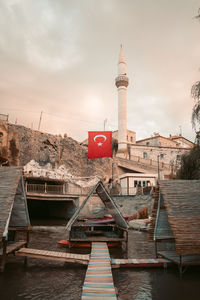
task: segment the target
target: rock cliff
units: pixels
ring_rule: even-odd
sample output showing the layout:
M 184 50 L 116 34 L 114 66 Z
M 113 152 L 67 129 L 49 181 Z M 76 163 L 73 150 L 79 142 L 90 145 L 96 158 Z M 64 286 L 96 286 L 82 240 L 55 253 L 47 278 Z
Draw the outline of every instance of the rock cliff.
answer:
M 14 152 L 9 151 L 9 156 L 17 155 L 18 159 L 18 165 L 24 166 L 32 160 L 36 161 L 41 167 L 49 164 L 56 169 L 63 165 L 73 176 L 88 177 L 92 177 L 96 176 L 105 182 L 107 182 L 111 176 L 112 168 L 112 159 L 108 158 L 88 160 L 87 155 L 87 147 L 82 145 L 73 139 L 67 136 L 63 137 L 33 130 L 20 125 L 8 124 L 8 130 L 9 136 L 12 136 L 12 144 L 14 144 Z M 13 161 L 12 156 L 9 161 Z

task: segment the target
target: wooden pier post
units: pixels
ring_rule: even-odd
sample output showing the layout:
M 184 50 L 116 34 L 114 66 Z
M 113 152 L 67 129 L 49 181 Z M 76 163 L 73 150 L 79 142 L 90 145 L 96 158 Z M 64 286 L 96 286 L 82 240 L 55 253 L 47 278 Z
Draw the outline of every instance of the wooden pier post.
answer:
M 7 254 L 6 250 L 7 246 L 7 242 L 5 238 L 2 239 L 3 247 L 2 259 L 1 266 L 1 272 L 4 272 L 4 270 L 6 262 L 6 258 Z

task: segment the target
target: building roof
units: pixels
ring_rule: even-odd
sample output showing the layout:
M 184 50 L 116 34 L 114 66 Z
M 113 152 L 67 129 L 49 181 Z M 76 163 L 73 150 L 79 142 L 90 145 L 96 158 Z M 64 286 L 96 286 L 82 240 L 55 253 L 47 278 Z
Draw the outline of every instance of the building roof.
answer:
M 160 138 L 167 139 L 165 140 L 171 141 L 175 143 L 177 146 L 177 142 L 174 141 L 169 138 L 159 135 L 156 135 L 154 136 L 140 140 L 137 140 L 136 143 L 146 141 L 155 139 Z
M 78 218 L 81 211 L 84 207 L 92 195 L 96 192 L 99 197 L 102 201 L 109 212 L 112 216 L 116 223 L 118 225 L 123 228 L 128 228 L 128 225 L 117 207 L 114 201 L 111 197 L 101 181 L 99 181 L 91 191 L 87 197 L 83 202 L 81 206 L 77 209 L 75 213 L 69 221 L 66 227 L 67 230 L 71 230 L 71 228 L 74 223 Z
M 30 224 L 26 202 L 25 194 L 23 184 L 22 171 L 22 167 L 1 167 L 0 170 L 0 242 L 3 237 L 6 239 L 8 235 L 8 231 L 9 227 L 26 227 Z
M 185 141 L 190 143 L 194 145 L 195 144 L 191 141 L 182 136 L 178 135 L 180 136 L 172 136 L 168 139 L 175 140 L 181 139 L 185 140 Z
M 154 136 L 140 140 L 138 140 L 137 139 L 136 144 L 140 142 L 147 141 L 159 138 L 165 139 L 169 141 L 174 142 L 177 148 L 179 146 L 179 142 L 176 140 L 181 139 L 187 141 L 185 142 L 192 144 L 190 145 L 194 145 L 194 143 L 182 136 L 175 136 L 165 137 L 160 135 L 156 135 Z
M 165 225 L 157 220 L 157 227 L 166 227 L 167 232 L 170 236 L 170 226 L 172 231 L 176 246 L 176 251 L 179 255 L 184 254 L 200 254 L 200 180 L 163 180 L 159 181 L 160 193 L 163 198 L 163 204 L 166 209 L 167 219 L 165 217 Z

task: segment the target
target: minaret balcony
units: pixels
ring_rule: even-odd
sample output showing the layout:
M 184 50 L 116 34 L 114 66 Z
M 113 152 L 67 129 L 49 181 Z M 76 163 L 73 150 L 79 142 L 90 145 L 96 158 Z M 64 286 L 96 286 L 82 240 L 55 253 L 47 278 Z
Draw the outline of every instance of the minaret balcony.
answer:
M 123 75 L 118 75 L 120 76 L 117 76 L 115 80 L 115 85 L 116 83 L 117 88 L 121 86 L 123 86 L 127 87 L 129 83 L 129 80 L 127 76 Z

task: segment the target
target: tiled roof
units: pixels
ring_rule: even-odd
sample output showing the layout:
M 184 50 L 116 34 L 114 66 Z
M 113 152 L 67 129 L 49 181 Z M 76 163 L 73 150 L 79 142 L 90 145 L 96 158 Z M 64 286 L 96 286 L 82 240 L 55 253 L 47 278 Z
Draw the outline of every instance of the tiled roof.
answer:
M 159 180 L 160 191 L 162 196 L 164 200 L 164 204 L 168 217 L 169 223 L 171 227 L 175 240 L 176 246 L 176 252 L 179 254 L 200 254 L 200 180 Z
M 7 232 L 10 219 L 13 205 L 16 192 L 20 178 L 22 173 L 22 169 L 18 167 L 1 167 L 0 170 L 0 242 L 2 238 L 3 237 L 7 238 Z

